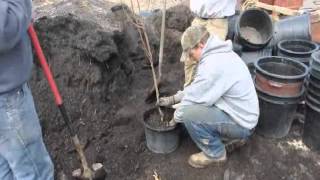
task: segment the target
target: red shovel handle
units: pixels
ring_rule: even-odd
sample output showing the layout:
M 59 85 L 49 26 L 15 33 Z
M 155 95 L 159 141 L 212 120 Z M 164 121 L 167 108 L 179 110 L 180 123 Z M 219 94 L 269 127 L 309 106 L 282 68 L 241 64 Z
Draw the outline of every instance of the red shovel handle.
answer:
M 46 77 L 49 83 L 50 88 L 53 93 L 55 98 L 55 102 L 58 106 L 62 105 L 62 99 L 56 84 L 51 71 L 49 67 L 43 52 L 38 39 L 37 35 L 33 26 L 33 24 L 31 24 L 28 29 L 28 32 L 37 55 L 38 59 Z

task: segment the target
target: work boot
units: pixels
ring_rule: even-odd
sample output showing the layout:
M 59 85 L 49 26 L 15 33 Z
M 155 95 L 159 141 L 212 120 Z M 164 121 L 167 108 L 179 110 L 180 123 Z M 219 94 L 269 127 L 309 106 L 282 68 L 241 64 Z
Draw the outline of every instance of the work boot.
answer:
M 227 157 L 225 151 L 224 153 L 221 157 L 215 158 L 213 158 L 209 157 L 202 152 L 198 153 L 197 153 L 190 156 L 188 161 L 189 165 L 190 165 L 195 168 L 203 168 L 207 166 L 212 163 L 222 163 L 226 161 Z
M 230 153 L 237 149 L 238 149 L 243 146 L 247 143 L 247 140 L 243 139 L 234 139 L 236 140 L 231 140 L 226 142 L 225 144 L 225 148 L 228 154 L 229 153 Z

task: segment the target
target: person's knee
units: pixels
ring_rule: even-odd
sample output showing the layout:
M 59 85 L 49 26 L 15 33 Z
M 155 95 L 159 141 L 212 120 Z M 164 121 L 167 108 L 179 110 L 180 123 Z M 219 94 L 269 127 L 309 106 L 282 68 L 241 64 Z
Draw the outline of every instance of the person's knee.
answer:
M 211 107 L 208 107 L 200 105 L 192 105 L 190 106 L 186 106 L 183 108 L 183 112 L 182 115 L 183 119 L 190 121 L 195 121 L 200 122 L 200 121 L 204 122 L 208 120 L 208 118 L 212 118 L 213 117 L 208 117 L 212 109 L 209 108 Z
M 187 122 L 200 121 L 202 117 L 203 113 L 203 111 L 205 107 L 198 105 L 189 105 L 191 106 L 187 106 L 181 107 L 180 111 L 181 113 L 181 119 L 185 122 Z

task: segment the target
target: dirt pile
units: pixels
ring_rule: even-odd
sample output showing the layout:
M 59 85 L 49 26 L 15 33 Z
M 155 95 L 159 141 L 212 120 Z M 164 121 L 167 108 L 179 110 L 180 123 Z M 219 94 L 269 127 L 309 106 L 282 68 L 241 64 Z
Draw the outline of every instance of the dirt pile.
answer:
M 131 27 L 123 31 L 107 31 L 97 23 L 83 20 L 76 16 L 68 14 L 63 16 L 45 17 L 38 19 L 35 25 L 42 46 L 64 100 L 67 110 L 71 116 L 73 126 L 85 145 L 85 151 L 88 156 L 89 162 L 102 162 L 105 166 L 108 173 L 108 179 L 136 179 L 142 174 L 141 170 L 144 160 L 139 159 L 139 155 L 145 153 L 146 149 L 144 142 L 144 130 L 140 122 L 143 112 L 151 106 L 144 103 L 144 99 L 148 90 L 152 85 L 150 69 L 146 68 L 146 61 L 139 43 L 139 37 L 132 25 L 126 24 Z M 60 115 L 55 106 L 52 95 L 40 67 L 36 66 L 30 83 L 42 125 L 46 144 L 50 153 L 53 158 L 57 172 L 64 171 L 68 176 L 72 170 L 80 167 L 76 153 Z M 181 63 L 173 59 L 164 63 L 165 73 L 169 70 L 168 66 L 175 67 L 180 70 L 165 75 L 163 81 L 168 85 L 166 92 L 173 93 L 181 87 L 182 83 L 178 83 L 183 77 Z M 150 43 L 156 48 L 158 41 L 156 36 Z M 168 44 L 167 48 L 179 49 Z
M 114 3 L 108 1 L 102 0 L 67 0 L 69 1 L 63 0 L 33 0 L 34 13 L 34 17 L 36 20 L 41 17 L 47 16 L 48 17 L 64 16 L 68 16 L 68 14 L 72 14 L 84 20 L 94 22 L 100 25 L 104 29 L 108 31 L 114 31 L 119 28 L 119 24 L 114 22 L 114 17 L 110 10 L 110 6 L 114 5 Z
M 182 6 L 175 6 L 171 8 L 169 8 L 166 12 L 166 16 L 165 43 L 164 52 L 166 56 L 170 62 L 174 62 L 179 59 L 182 52 L 182 50 L 180 47 L 180 42 L 182 34 L 186 28 L 190 26 L 193 19 L 194 18 L 189 8 L 189 7 L 181 5 Z M 157 35 L 160 36 L 160 30 L 162 17 L 162 13 L 161 11 L 157 11 L 154 16 L 150 17 L 146 20 L 148 24 L 153 24 L 156 29 Z M 174 48 L 175 53 L 173 53 L 173 49 L 171 48 Z
M 70 15 L 61 17 L 40 19 L 36 24 L 37 31 L 50 65 L 52 69 L 57 83 L 65 99 L 65 103 L 74 125 L 87 147 L 86 151 L 91 162 L 98 160 L 103 163 L 103 160 L 97 155 L 108 142 L 113 140 L 109 137 L 110 129 L 113 123 L 113 116 L 120 107 L 122 101 L 120 97 L 127 96 L 126 92 L 130 86 L 130 79 L 134 69 L 132 62 L 127 57 L 124 49 L 119 50 L 118 46 L 122 46 L 122 35 L 115 33 L 104 32 L 98 25 L 88 22 L 79 20 L 75 17 Z M 52 99 L 52 95 L 47 86 L 47 83 L 39 69 L 41 68 L 36 68 L 31 83 L 37 106 L 40 117 L 43 121 L 43 125 L 50 151 L 54 158 L 58 169 L 71 170 L 68 168 L 74 168 L 79 165 L 73 148 L 63 124 Z

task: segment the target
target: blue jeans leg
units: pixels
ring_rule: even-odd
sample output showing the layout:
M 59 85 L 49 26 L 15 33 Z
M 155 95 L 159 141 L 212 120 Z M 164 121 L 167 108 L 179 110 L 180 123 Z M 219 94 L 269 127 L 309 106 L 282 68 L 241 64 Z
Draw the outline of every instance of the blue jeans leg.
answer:
M 193 140 L 200 149 L 208 156 L 213 158 L 217 158 L 222 156 L 225 152 L 225 147 L 221 140 L 222 138 L 235 139 L 245 139 L 249 137 L 251 133 L 250 130 L 240 126 L 227 114 L 218 108 L 214 106 L 210 107 L 199 105 L 192 105 L 186 106 L 181 108 L 182 116 L 182 120 L 188 132 Z
M 15 180 L 53 180 L 53 164 L 43 142 L 41 129 L 38 117 L 36 113 L 32 96 L 30 91 L 26 84 L 22 89 L 16 90 L 0 96 L 0 166 L 0 172 L 11 172 L 11 173 Z M 0 174 L 0 180 L 7 174 Z
M 7 161 L 4 157 L 0 156 L 0 179 L 3 180 L 14 180 L 12 172 Z

